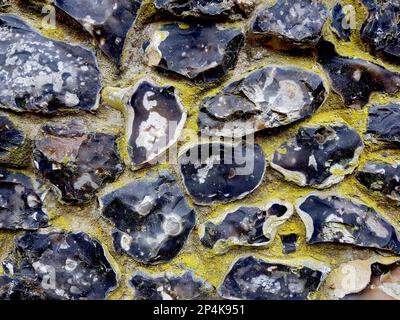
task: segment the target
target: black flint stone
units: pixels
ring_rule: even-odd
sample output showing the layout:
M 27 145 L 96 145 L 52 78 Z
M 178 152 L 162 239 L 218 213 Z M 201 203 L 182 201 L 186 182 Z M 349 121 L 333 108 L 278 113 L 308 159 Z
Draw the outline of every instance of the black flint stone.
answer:
M 400 104 L 391 103 L 391 104 L 380 106 L 372 106 L 369 111 L 368 122 L 366 134 L 378 140 L 394 144 L 400 146 Z
M 288 254 L 296 252 L 298 245 L 297 240 L 298 242 L 298 235 L 293 233 L 292 234 L 288 234 L 282 235 L 280 236 L 283 247 L 283 252 L 284 254 Z
M 346 42 L 350 42 L 351 31 L 351 27 L 347 20 L 348 20 L 344 11 L 343 10 L 343 6 L 339 3 L 338 3 L 333 7 L 332 12 L 332 19 L 331 26 L 332 28 L 336 33 L 338 37 Z
M 17 148 L 22 146 L 25 140 L 25 136 L 24 132 L 17 128 L 8 116 L 0 113 L 0 160 L 11 154 L 13 150 L 17 149 Z

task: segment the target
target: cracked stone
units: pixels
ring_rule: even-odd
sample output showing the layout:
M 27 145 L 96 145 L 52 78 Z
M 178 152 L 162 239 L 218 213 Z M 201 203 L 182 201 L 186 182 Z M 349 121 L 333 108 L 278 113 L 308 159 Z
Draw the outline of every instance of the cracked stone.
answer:
M 161 26 L 154 33 L 150 42 L 145 50 L 145 59 L 148 65 L 157 67 L 183 76 L 201 82 L 210 82 L 219 80 L 225 76 L 236 65 L 238 54 L 244 43 L 244 34 L 242 28 L 228 28 L 212 25 L 194 25 L 187 27 L 183 27 L 176 24 L 167 24 Z
M 94 111 L 98 108 L 101 88 L 101 76 L 94 52 L 77 45 L 71 45 L 64 42 L 52 40 L 41 35 L 16 16 L 1 14 L 0 19 L 0 61 L 3 61 L 0 73 L 0 108 L 21 112 L 27 112 L 51 114 L 67 111 L 79 110 Z
M 276 4 L 270 7 L 266 7 L 259 12 L 251 27 L 251 31 L 255 34 L 265 36 L 273 39 L 282 40 L 284 43 L 303 48 L 314 47 L 321 39 L 323 27 L 328 17 L 327 9 L 325 5 L 317 1 L 311 0 L 278 0 Z
M 0 276 L 0 300 L 18 301 L 29 300 L 46 300 L 46 295 L 43 289 L 37 288 L 32 280 L 22 278 L 14 279 L 7 276 Z
M 269 262 L 250 256 L 246 256 L 238 259 L 232 266 L 218 290 L 220 295 L 225 299 L 258 300 L 306 300 L 314 292 L 319 289 L 320 284 L 324 279 L 329 269 L 320 265 L 318 270 L 311 262 L 304 262 L 298 265 L 288 265 L 281 263 Z
M 356 58 L 342 56 L 337 53 L 334 45 L 330 42 L 324 41 L 318 47 L 318 61 L 323 67 L 328 74 L 334 91 L 342 98 L 347 107 L 358 108 L 364 107 L 369 102 L 370 96 L 374 93 L 379 93 L 394 94 L 400 91 L 400 74 L 390 71 L 379 65 L 368 61 Z
M 360 155 L 364 147 L 361 137 L 356 130 L 342 123 L 326 124 L 300 128 L 296 137 L 283 144 L 275 151 L 271 165 L 276 170 L 282 174 L 289 181 L 294 182 L 300 186 L 309 186 L 320 189 L 327 188 L 342 181 L 346 175 L 350 174 L 354 171 L 358 164 Z
M 358 181 L 368 189 L 372 191 L 377 191 L 389 198 L 396 201 L 400 201 L 400 168 L 399 164 L 393 164 L 374 162 L 367 162 L 362 169 L 360 169 L 357 171 L 355 176 Z
M 43 201 L 47 192 L 46 188 L 39 182 L 24 174 L 0 169 L 0 229 L 13 230 L 36 230 L 40 228 L 44 228 L 48 226 L 49 218 L 44 208 Z
M 332 10 L 332 17 L 331 28 L 335 33 L 338 37 L 340 39 L 346 42 L 350 42 L 350 38 L 352 33 L 351 30 L 351 23 L 350 21 L 351 17 L 347 14 L 342 5 L 338 2 L 339 3 L 336 3 Z
M 369 11 L 369 16 L 362 26 L 360 34 L 363 41 L 368 44 L 374 53 L 379 53 L 388 58 L 400 62 L 400 43 L 399 39 L 400 35 L 399 27 L 400 25 L 399 21 L 400 17 L 400 3 L 396 1 L 366 0 L 362 1 Z
M 369 109 L 368 122 L 366 134 L 366 139 L 372 140 L 376 140 L 394 144 L 400 147 L 400 130 L 399 125 L 400 117 L 400 104 L 391 103 L 386 105 L 380 106 L 373 106 Z
M 134 289 L 134 300 L 203 300 L 209 297 L 213 290 L 212 286 L 200 278 L 195 277 L 194 272 L 190 270 L 185 270 L 182 275 L 175 275 L 171 273 L 165 273 L 158 276 L 140 272 L 135 273 L 131 279 L 130 284 Z
M 67 123 L 58 125 L 46 125 L 42 127 L 43 137 L 36 140 L 33 154 L 35 166 L 41 175 L 52 183 L 60 195 L 63 202 L 75 204 L 88 201 L 95 196 L 95 192 L 101 188 L 107 183 L 113 182 L 123 170 L 123 166 L 118 152 L 117 139 L 116 135 L 96 132 L 91 132 L 87 133 L 84 123 L 80 120 L 73 120 Z
M 306 226 L 306 235 L 307 243 L 311 244 L 326 243 L 333 243 L 350 244 L 355 246 L 380 249 L 394 252 L 396 254 L 400 254 L 400 245 L 399 236 L 393 226 L 387 221 L 374 209 L 365 205 L 350 199 L 341 197 L 334 195 L 325 195 L 312 194 L 299 200 L 297 204 L 297 211 Z
M 210 205 L 214 203 L 226 203 L 241 199 L 255 190 L 260 186 L 265 175 L 266 163 L 264 154 L 260 146 L 246 143 L 234 145 L 214 142 L 216 143 L 197 144 L 185 150 L 180 156 L 178 160 L 181 176 L 188 193 L 196 204 L 201 205 Z
M 138 169 L 147 163 L 154 164 L 159 160 L 161 155 L 172 146 L 176 144 L 186 122 L 187 113 L 178 96 L 175 87 L 171 86 L 160 87 L 147 80 L 142 80 L 132 88 L 119 90 L 115 88 L 106 88 L 104 95 L 110 104 L 117 107 L 122 104 L 124 108 L 126 120 L 126 126 L 125 135 L 126 145 L 125 147 L 131 162 L 134 169 Z
M 219 19 L 223 19 L 236 20 L 248 17 L 251 13 L 258 2 L 253 0 L 214 0 L 210 1 L 200 0 L 153 0 L 156 8 L 169 13 L 177 17 L 186 18 Z
M 213 136 L 238 137 L 247 135 L 263 129 L 269 129 L 284 126 L 295 122 L 310 116 L 322 105 L 326 98 L 327 93 L 322 80 L 317 74 L 299 68 L 271 66 L 253 72 L 248 76 L 225 87 L 221 92 L 214 96 L 206 98 L 200 110 L 199 125 L 202 133 Z
M 14 251 L 3 262 L 3 267 L 5 274 L 18 284 L 22 282 L 21 289 L 12 285 L 8 291 L 8 295 L 20 295 L 24 296 L 26 291 L 36 292 L 47 300 L 74 300 L 78 299 L 91 300 L 104 299 L 111 290 L 117 286 L 116 274 L 106 256 L 103 248 L 97 240 L 85 233 L 55 232 L 43 234 L 35 232 L 28 232 L 16 238 Z M 32 294 L 29 293 L 27 299 Z
M 216 254 L 222 254 L 227 252 L 231 247 L 240 246 L 254 246 L 256 247 L 269 245 L 274 239 L 278 228 L 290 218 L 293 213 L 293 207 L 288 203 L 282 202 L 277 200 L 273 200 L 268 203 L 265 208 L 251 207 L 240 207 L 233 211 L 227 212 L 221 215 L 217 218 L 206 222 L 199 227 L 199 233 L 202 244 L 206 247 L 213 250 Z
M 123 51 L 126 38 L 128 33 L 136 19 L 138 11 L 141 5 L 142 0 L 102 0 L 98 1 L 76 0 L 54 0 L 55 6 L 77 21 L 96 41 L 101 50 L 118 65 L 119 65 Z
M 170 173 L 164 171 L 157 175 L 153 175 L 126 185 L 107 194 L 99 199 L 102 216 L 111 221 L 115 226 L 112 236 L 115 248 L 118 252 L 124 252 L 139 262 L 147 264 L 156 264 L 170 261 L 180 252 L 195 225 L 196 213 L 188 204 L 175 179 Z

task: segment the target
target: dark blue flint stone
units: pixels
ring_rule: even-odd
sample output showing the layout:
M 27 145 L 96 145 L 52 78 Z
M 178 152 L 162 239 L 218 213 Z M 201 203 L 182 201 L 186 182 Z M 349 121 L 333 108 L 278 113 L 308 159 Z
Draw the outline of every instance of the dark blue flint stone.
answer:
M 4 299 L 16 299 L 21 298 L 25 299 L 88 300 L 95 300 L 104 299 L 111 290 L 117 286 L 116 274 L 106 257 L 102 246 L 98 241 L 85 233 L 55 232 L 44 234 L 30 232 L 16 238 L 14 251 L 3 262 L 3 268 L 6 275 L 9 279 L 0 280 L 0 297 Z M 10 287 L 10 279 L 14 284 Z
M 98 108 L 101 85 L 101 76 L 94 53 L 82 47 L 52 40 L 41 35 L 30 27 L 18 17 L 10 15 L 0 15 L 0 65 L 2 66 L 0 74 L 0 108 L 9 109 L 19 112 L 28 112 L 52 114 L 64 111 L 79 110 L 94 111 Z
M 153 175 L 126 185 L 99 198 L 102 216 L 111 221 L 116 227 L 112 233 L 115 249 L 119 252 L 123 252 L 140 262 L 146 264 L 155 264 L 167 262 L 174 258 L 181 250 L 195 224 L 195 211 L 188 204 L 176 181 L 169 172 L 164 171 L 157 175 Z
M 63 11 L 81 24 L 86 31 L 96 40 L 100 49 L 119 66 L 126 38 L 129 31 L 136 19 L 138 11 L 141 5 L 142 0 L 102 0 L 98 1 L 88 0 L 54 0 L 55 6 Z
M 27 141 L 24 132 L 19 129 L 12 121 L 7 115 L 0 113 L 0 162 L 5 163 L 16 162 L 12 157 L 14 152 L 22 151 L 22 147 L 24 146 Z M 20 162 L 19 165 L 23 165 Z M 18 165 L 18 163 L 15 164 Z
M 332 10 L 332 19 L 331 26 L 332 28 L 340 39 L 345 41 L 346 42 L 350 42 L 351 30 L 349 22 L 343 9 L 343 7 L 340 3 L 336 3 Z M 346 27 L 346 23 L 348 24 L 347 29 Z
M 38 230 L 36 229 L 47 227 L 49 218 L 43 207 L 42 197 L 44 197 L 46 190 L 39 184 L 41 183 L 21 173 L 16 173 L 2 169 L 0 172 L 0 229 L 13 230 Z
M 188 193 L 196 204 L 203 205 L 210 205 L 214 203 L 226 203 L 243 198 L 259 187 L 265 175 L 266 163 L 264 153 L 259 145 L 248 144 L 244 143 L 235 146 L 230 144 L 214 143 L 198 144 L 186 150 L 179 158 L 179 163 L 180 173 Z
M 400 146 L 400 104 L 391 103 L 386 105 L 380 106 L 372 106 L 369 110 L 368 123 L 366 133 L 366 137 L 389 143 L 392 143 L 397 146 Z
M 253 256 L 246 256 L 238 259 L 232 266 L 218 290 L 219 294 L 225 299 L 244 300 L 307 300 L 310 294 L 316 291 L 325 277 L 326 270 L 315 270 L 306 266 L 293 266 L 277 263 L 269 263 L 261 259 L 258 259 Z
M 187 27 L 181 27 L 177 24 L 167 24 L 159 27 L 150 43 L 145 50 L 148 65 L 170 71 L 200 82 L 210 82 L 219 80 L 225 76 L 229 71 L 235 67 L 239 52 L 244 43 L 244 35 L 242 29 L 238 28 L 226 28 L 213 25 L 194 25 Z M 164 39 L 160 43 L 159 39 L 160 37 Z
M 194 271 L 187 270 L 181 275 L 176 275 L 169 273 L 157 276 L 140 272 L 135 273 L 131 279 L 130 284 L 134 289 L 134 299 L 137 300 L 204 300 L 212 293 L 212 287 L 201 278 L 196 278 L 193 272 Z
M 354 108 L 360 108 L 368 104 L 370 97 L 373 93 L 381 93 L 394 94 L 400 91 L 400 74 L 390 71 L 379 65 L 368 61 L 356 58 L 342 56 L 337 53 L 334 45 L 327 41 L 322 41 L 318 47 L 318 61 L 322 66 L 324 70 L 328 73 L 334 91 L 341 96 L 346 106 Z
M 400 244 L 399 237 L 394 227 L 372 208 L 347 198 L 343 198 L 335 195 L 326 196 L 314 194 L 298 201 L 297 210 L 306 227 L 307 242 L 310 244 L 329 243 L 335 243 L 350 244 L 355 246 L 380 249 L 390 251 L 396 254 L 400 255 Z

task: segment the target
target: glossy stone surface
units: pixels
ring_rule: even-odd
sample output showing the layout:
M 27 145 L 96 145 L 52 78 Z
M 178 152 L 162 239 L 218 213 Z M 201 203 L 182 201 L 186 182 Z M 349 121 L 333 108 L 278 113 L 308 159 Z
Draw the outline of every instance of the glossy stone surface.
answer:
M 42 288 L 37 288 L 32 280 L 24 278 L 16 278 L 14 279 L 7 276 L 0 276 L 0 300 L 14 301 L 29 300 L 46 300 L 47 296 Z
M 316 291 L 324 278 L 327 270 L 318 270 L 305 266 L 293 266 L 277 263 L 270 263 L 252 256 L 246 256 L 238 259 L 232 266 L 218 290 L 220 295 L 225 299 L 246 300 L 306 300 L 312 292 Z
M 38 230 L 36 229 L 47 227 L 49 218 L 43 207 L 43 201 L 47 191 L 39 182 L 24 174 L 6 170 L 4 169 L 0 169 L 0 229 L 13 230 Z
M 99 199 L 102 215 L 116 225 L 112 235 L 115 248 L 118 252 L 124 252 L 141 263 L 152 264 L 167 262 L 174 258 L 181 250 L 195 224 L 195 212 L 188 204 L 175 179 L 166 170 L 157 175 L 152 175 L 145 178 L 128 184 L 107 194 Z
M 153 66 L 176 73 L 185 77 L 202 82 L 210 82 L 219 80 L 225 76 L 236 64 L 238 54 L 244 42 L 244 36 L 243 31 L 239 28 L 222 27 L 213 25 L 195 25 L 184 27 L 177 24 L 166 24 L 160 26 L 153 35 L 149 45 L 145 48 L 145 54 L 148 65 Z
M 393 59 L 398 62 L 400 61 L 400 43 L 399 38 L 400 34 L 399 30 L 400 22 L 399 24 L 400 12 L 400 3 L 396 1 L 368 0 L 362 0 L 363 4 L 368 8 L 369 15 L 362 27 L 360 36 L 363 41 L 368 44 L 374 53 L 379 53 L 388 58 Z
M 393 164 L 374 162 L 367 162 L 364 167 L 358 170 L 355 175 L 356 179 L 369 190 L 379 192 L 389 198 L 396 201 L 400 201 L 400 163 Z
M 400 104 L 393 103 L 381 106 L 372 106 L 369 110 L 367 129 L 365 135 L 367 139 L 377 140 L 394 144 L 400 147 L 400 129 L 399 125 L 400 117 Z
M 117 141 L 117 137 L 111 134 L 95 132 L 86 132 L 86 128 L 84 124 L 81 120 L 73 120 L 67 123 L 58 125 L 46 125 L 42 127 L 43 137 L 35 141 L 34 154 L 33 153 L 35 167 L 43 177 L 49 180 L 56 188 L 61 195 L 61 200 L 70 203 L 81 203 L 90 200 L 95 196 L 95 192 L 109 182 L 114 182 L 118 175 L 122 172 L 123 168 L 118 151 Z
M 283 253 L 286 254 L 290 254 L 296 252 L 298 247 L 298 235 L 294 233 L 290 233 L 292 234 L 288 234 L 282 235 L 280 236 L 283 247 Z
M 277 200 L 273 200 L 267 204 L 265 208 L 249 207 L 240 207 L 233 211 L 227 212 L 212 220 L 207 221 L 199 227 L 199 231 L 200 239 L 203 245 L 218 254 L 222 254 L 228 251 L 231 247 L 240 246 L 266 246 L 274 240 L 278 228 L 290 218 L 293 213 L 293 209 L 291 205 Z
M 8 164 L 18 166 L 24 166 L 24 161 L 26 157 L 23 153 L 24 146 L 28 144 L 28 142 L 25 133 L 21 129 L 17 127 L 7 114 L 0 113 L 0 163 Z
M 102 246 L 98 241 L 85 233 L 55 232 L 44 234 L 30 232 L 16 238 L 14 251 L 3 262 L 4 273 L 15 282 L 23 284 L 22 293 L 28 290 L 28 300 L 34 291 L 39 292 L 39 296 L 48 299 L 74 299 L 96 300 L 104 299 L 109 292 L 116 287 L 116 274 L 106 257 Z M 22 291 L 13 287 L 8 290 L 8 295 L 18 294 Z
M 176 90 L 173 86 L 160 87 L 147 80 L 142 80 L 128 93 L 128 102 L 125 106 L 127 112 L 126 131 L 127 150 L 132 164 L 136 168 L 140 167 L 147 163 L 153 164 L 157 162 L 158 157 L 164 153 L 169 148 L 176 143 L 183 128 L 187 117 L 186 111 L 181 103 Z
M 271 165 L 276 170 L 280 172 L 288 180 L 294 182 L 300 186 L 309 186 L 320 189 L 327 188 L 342 181 L 346 175 L 351 174 L 358 164 L 359 158 L 364 146 L 361 138 L 356 130 L 343 123 L 331 124 L 300 128 L 295 138 L 283 144 L 275 151 Z
M 253 72 L 247 77 L 226 86 L 221 92 L 214 96 L 206 98 L 200 109 L 199 124 L 202 133 L 213 136 L 240 137 L 265 129 L 269 129 L 287 125 L 310 116 L 322 105 L 325 100 L 327 93 L 322 80 L 317 74 L 299 68 L 271 66 Z
M 258 188 L 264 178 L 266 163 L 264 154 L 260 146 L 251 144 L 240 144 L 236 145 L 216 143 L 197 144 L 185 150 L 178 159 L 181 177 L 188 193 L 196 204 L 203 205 L 209 205 L 215 203 L 227 203 L 244 197 Z
M 397 254 L 400 254 L 400 244 L 399 237 L 394 227 L 372 208 L 357 202 L 348 198 L 344 198 L 334 195 L 327 196 L 315 194 L 312 194 L 307 197 L 299 200 L 297 206 L 297 211 L 306 226 L 306 235 L 308 244 L 329 243 L 338 243 L 349 244 L 362 247 L 374 248 L 391 251 Z
M 350 22 L 345 10 L 344 9 L 342 5 L 338 2 L 339 3 L 336 3 L 332 10 L 332 18 L 331 27 L 332 29 L 340 39 L 346 42 L 350 42 L 350 37 L 352 33 Z
M 206 299 L 212 293 L 212 287 L 206 282 L 203 279 L 195 277 L 193 271 L 186 270 L 182 275 L 177 275 L 170 273 L 166 273 L 157 276 L 141 272 L 136 272 L 131 279 L 129 283 L 134 289 L 134 300 L 201 300 Z
M 54 0 L 55 6 L 70 16 L 82 25 L 83 27 L 96 41 L 101 50 L 109 57 L 114 60 L 116 64 L 120 63 L 121 58 L 123 51 L 126 38 L 129 31 L 136 19 L 137 13 L 141 5 L 142 0 L 100 0 L 96 1 L 80 0 Z
M 302 47 L 314 47 L 320 40 L 323 27 L 328 17 L 327 8 L 321 2 L 312 0 L 278 0 L 276 4 L 271 7 L 267 7 L 261 10 L 258 14 L 251 28 L 253 33 L 273 38 L 277 38 L 294 45 Z
M 93 111 L 98 108 L 101 85 L 101 76 L 94 53 L 80 46 L 52 40 L 43 36 L 34 30 L 18 17 L 10 15 L 0 15 L 0 59 L 3 63 L 0 72 L 0 108 L 21 112 L 28 112 L 52 114 L 64 111 L 79 110 Z
M 318 61 L 323 67 L 328 74 L 334 91 L 341 96 L 346 105 L 353 108 L 360 108 L 364 106 L 368 103 L 372 93 L 382 93 L 393 94 L 399 92 L 400 88 L 400 74 L 390 71 L 379 65 L 368 61 L 356 58 L 342 56 L 337 53 L 333 44 L 325 41 L 318 46 Z
M 213 1 L 205 0 L 153 0 L 156 8 L 169 13 L 177 17 L 186 18 L 191 18 L 213 19 L 217 20 L 224 19 L 234 20 L 246 17 L 250 14 L 258 1 L 252 0 L 211 0 Z

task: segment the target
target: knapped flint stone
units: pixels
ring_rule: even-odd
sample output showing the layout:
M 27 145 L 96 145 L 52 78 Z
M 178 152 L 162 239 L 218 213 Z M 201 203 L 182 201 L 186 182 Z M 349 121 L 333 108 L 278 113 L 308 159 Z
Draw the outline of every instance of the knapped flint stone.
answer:
M 80 23 L 83 27 L 97 42 L 100 49 L 118 65 L 119 65 L 123 51 L 126 38 L 129 31 L 136 19 L 138 11 L 141 5 L 142 0 L 100 0 L 96 1 L 80 0 L 54 0 L 54 5 Z
M 290 233 L 292 234 L 288 234 L 282 235 L 280 236 L 283 247 L 283 252 L 284 254 L 288 254 L 296 252 L 298 245 L 297 240 L 298 242 L 298 235 L 294 233 Z
M 308 299 L 309 295 L 318 289 L 325 276 L 328 271 L 326 267 L 319 270 L 311 267 L 300 265 L 288 265 L 274 262 L 270 263 L 261 259 L 258 259 L 252 256 L 246 256 L 238 259 L 232 266 L 218 290 L 219 294 L 225 299 L 244 300 L 304 300 Z
M 182 179 L 188 193 L 196 204 L 201 205 L 210 205 L 214 203 L 226 203 L 241 199 L 252 192 L 259 187 L 265 175 L 266 163 L 264 154 L 260 146 L 247 143 L 238 144 L 238 145 L 215 143 L 198 144 L 185 150 L 179 157 L 178 162 Z
M 23 166 L 26 156 L 18 154 L 24 152 L 23 149 L 28 143 L 25 133 L 16 126 L 13 122 L 6 114 L 0 113 L 0 163 L 18 166 Z
M 154 3 L 157 8 L 172 14 L 175 16 L 185 18 L 187 17 L 192 18 L 217 19 L 225 19 L 234 20 L 247 17 L 253 10 L 257 2 L 253 0 L 212 0 L 214 1 L 205 0 L 154 0 Z
M 368 44 L 374 53 L 379 53 L 388 58 L 393 59 L 398 62 L 400 61 L 400 33 L 399 29 L 400 25 L 399 21 L 400 17 L 400 5 L 399 1 L 363 0 L 363 4 L 367 7 L 369 14 L 361 29 L 361 39 Z
M 0 15 L 0 62 L 2 66 L 0 73 L 0 108 L 21 112 L 28 112 L 52 114 L 64 111 L 79 110 L 94 111 L 98 108 L 101 85 L 101 76 L 94 52 L 83 47 L 52 40 L 41 35 L 30 27 L 18 17 L 10 15 Z
M 41 175 L 52 183 L 60 194 L 63 202 L 75 204 L 88 201 L 94 197 L 96 191 L 103 187 L 106 183 L 114 181 L 124 169 L 118 152 L 117 137 L 111 134 L 95 132 L 86 133 L 86 128 L 81 120 L 73 120 L 61 125 L 46 125 L 42 127 L 43 137 L 36 140 L 33 155 L 35 167 Z
M 389 198 L 396 201 L 400 201 L 400 164 L 393 164 L 374 162 L 367 162 L 363 168 L 358 170 L 355 175 L 356 179 L 363 185 L 368 189 L 372 191 L 377 191 Z
M 350 244 L 355 246 L 380 249 L 394 252 L 396 254 L 400 254 L 400 244 L 399 237 L 394 227 L 372 208 L 350 199 L 332 195 L 326 195 L 312 194 L 299 200 L 297 204 L 297 211 L 306 226 L 306 233 L 307 243 L 311 244 L 328 243 L 335 243 Z
M 370 138 L 389 143 L 392 143 L 400 147 L 400 104 L 390 103 L 391 104 L 380 106 L 372 106 L 369 110 L 368 122 L 367 126 L 367 130 L 365 135 L 367 139 L 371 139 Z
M 360 108 L 364 106 L 368 103 L 372 93 L 381 93 L 394 94 L 400 91 L 400 74 L 390 71 L 379 65 L 368 61 L 356 58 L 342 56 L 337 53 L 334 44 L 323 40 L 318 47 L 318 61 L 328 74 L 334 91 L 341 96 L 346 105 L 353 108 Z
M 356 130 L 342 123 L 334 123 L 300 128 L 296 137 L 283 144 L 275 151 L 271 165 L 276 170 L 284 175 L 285 179 L 294 182 L 300 186 L 309 186 L 320 189 L 327 188 L 342 181 L 346 175 L 350 174 L 354 171 L 358 164 L 360 155 L 364 147 L 362 140 Z
M 77 233 L 67 232 L 53 232 L 45 234 L 34 232 L 28 232 L 16 238 L 14 251 L 3 262 L 3 268 L 6 275 L 18 283 L 24 281 L 30 290 L 45 293 L 45 299 L 70 300 L 83 299 L 95 300 L 104 299 L 109 292 L 117 286 L 116 274 L 105 255 L 104 249 L 98 241 L 87 234 L 82 232 Z M 22 288 L 22 293 L 27 289 Z
M 253 72 L 248 76 L 225 87 L 222 92 L 212 97 L 206 98 L 200 110 L 199 125 L 202 133 L 213 136 L 239 137 L 247 135 L 266 128 L 274 128 L 287 125 L 310 116 L 322 105 L 325 100 L 327 93 L 322 80 L 317 74 L 299 68 L 289 67 L 270 66 Z
M 207 221 L 199 227 L 200 240 L 204 246 L 214 251 L 218 254 L 222 254 L 228 251 L 231 247 L 238 246 L 266 246 L 271 243 L 274 239 L 278 228 L 292 216 L 293 210 L 292 206 L 288 203 L 276 200 L 268 202 L 265 208 L 251 207 L 240 207 L 233 211 L 228 212 L 215 219 Z
M 175 275 L 171 273 L 164 273 L 163 275 L 155 276 L 141 272 L 136 272 L 130 280 L 130 284 L 134 289 L 134 300 L 202 300 L 207 299 L 212 291 L 212 287 L 201 278 L 196 278 L 193 272 L 194 271 L 187 270 L 181 275 Z
M 135 168 L 139 168 L 147 163 L 153 164 L 153 160 L 157 160 L 166 150 L 176 143 L 183 128 L 187 117 L 187 113 L 180 100 L 174 87 L 170 86 L 160 87 L 146 80 L 142 80 L 128 93 L 128 101 L 124 104 L 127 112 L 126 129 L 126 133 L 127 149 L 131 162 Z
M 351 29 L 349 24 L 348 19 L 342 5 L 338 2 L 339 3 L 336 3 L 332 10 L 332 18 L 331 27 L 338 37 L 346 42 L 350 42 L 351 32 L 352 34 Z M 347 23 L 348 24 L 347 28 L 345 25 L 343 25 Z
M 145 54 L 148 65 L 153 66 L 176 73 L 191 79 L 201 82 L 210 82 L 219 80 L 227 74 L 229 70 L 233 69 L 237 63 L 238 54 L 244 43 L 244 37 L 243 30 L 239 28 L 234 28 L 222 27 L 214 25 L 194 25 L 187 27 L 182 27 L 177 24 L 169 24 L 160 26 L 153 36 L 150 43 L 145 50 Z
M 314 47 L 320 40 L 323 27 L 328 17 L 327 8 L 321 2 L 312 0 L 278 0 L 276 4 L 271 7 L 267 7 L 261 10 L 257 16 L 251 27 L 251 31 L 255 34 L 259 34 L 265 36 L 282 40 L 290 44 L 302 47 Z
M 0 300 L 20 301 L 29 300 L 46 300 L 46 295 L 43 289 L 37 288 L 35 284 L 32 280 L 28 279 L 20 278 L 14 279 L 7 276 L 0 276 Z
M 111 221 L 115 226 L 112 236 L 115 248 L 118 252 L 124 252 L 139 262 L 147 264 L 156 264 L 170 261 L 179 253 L 182 248 L 195 224 L 195 211 L 188 204 L 175 179 L 167 172 L 163 171 L 159 175 L 148 177 L 126 185 L 99 198 L 102 216 Z
M 47 191 L 39 182 L 24 174 L 0 169 L 0 229 L 13 230 L 38 230 L 36 229 L 47 227 L 49 218 L 43 207 L 43 201 Z

